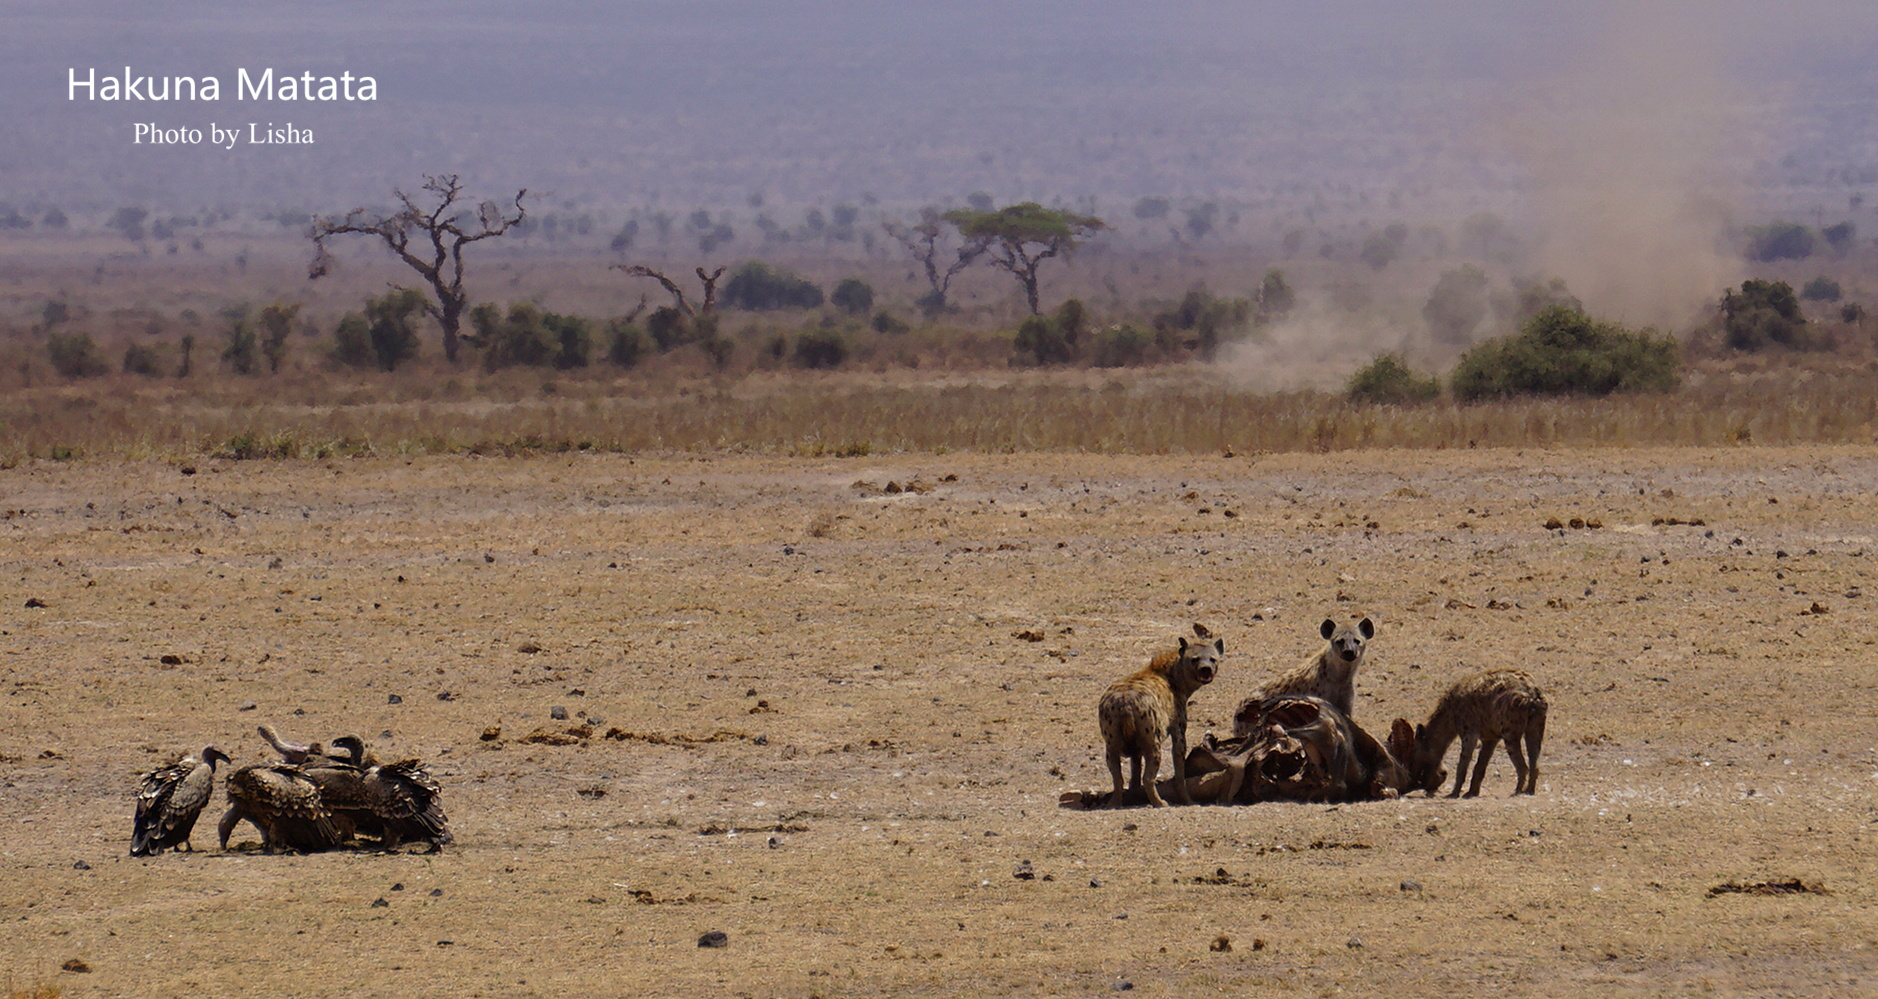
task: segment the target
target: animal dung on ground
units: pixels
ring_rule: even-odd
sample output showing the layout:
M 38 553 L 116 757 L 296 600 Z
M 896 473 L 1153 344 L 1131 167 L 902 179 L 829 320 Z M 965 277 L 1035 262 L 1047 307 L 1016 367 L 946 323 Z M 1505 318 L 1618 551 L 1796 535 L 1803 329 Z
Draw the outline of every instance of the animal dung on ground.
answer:
M 1817 895 L 1827 895 L 1832 894 L 1818 883 L 1809 884 L 1797 878 L 1783 880 L 1747 883 L 1729 882 L 1714 886 L 1707 890 L 1706 896 L 1712 898 L 1727 894 L 1740 894 L 1766 896 L 1778 896 L 1808 894 Z

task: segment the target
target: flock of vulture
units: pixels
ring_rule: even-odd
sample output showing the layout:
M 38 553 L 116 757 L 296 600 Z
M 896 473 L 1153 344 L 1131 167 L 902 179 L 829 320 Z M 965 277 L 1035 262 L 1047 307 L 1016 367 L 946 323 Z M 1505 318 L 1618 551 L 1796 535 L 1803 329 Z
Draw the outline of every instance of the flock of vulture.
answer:
M 329 747 L 285 742 L 271 726 L 261 725 L 258 732 L 282 758 L 279 762 L 250 764 L 231 771 L 225 782 L 229 807 L 218 824 L 219 844 L 226 850 L 232 831 L 245 819 L 261 832 L 263 850 L 320 851 L 371 842 L 380 849 L 396 849 L 407 843 L 424 842 L 432 853 L 453 841 L 436 781 L 419 760 L 379 763 L 358 735 L 333 738 Z M 189 841 L 198 818 L 211 799 L 216 764 L 232 762 L 223 751 L 211 744 L 198 755 L 192 753 L 143 775 L 138 793 L 131 854 L 149 856 L 166 849 L 193 848 Z

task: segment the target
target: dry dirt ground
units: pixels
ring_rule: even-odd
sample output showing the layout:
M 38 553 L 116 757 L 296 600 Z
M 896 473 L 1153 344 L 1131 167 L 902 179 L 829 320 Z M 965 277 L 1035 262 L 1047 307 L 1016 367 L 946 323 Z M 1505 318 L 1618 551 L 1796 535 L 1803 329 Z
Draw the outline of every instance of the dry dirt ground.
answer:
M 1878 562 L 1878 451 L 1745 448 L 1175 457 L 904 455 L 835 459 L 579 456 L 306 462 L 40 463 L 0 472 L 0 923 L 0 982 L 85 996 L 334 996 L 1469 995 L 1533 996 L 1848 995 L 1878 993 L 1878 690 L 1871 567 Z M 1361 614 L 1382 622 L 1357 688 L 1359 722 L 1424 714 L 1462 671 L 1516 663 L 1537 674 L 1553 705 L 1538 795 L 1514 800 L 1503 754 L 1479 798 L 1074 812 L 1057 807 L 1062 791 L 1104 786 L 1094 707 L 1102 688 L 1199 620 L 1227 641 L 1222 677 L 1195 699 L 1195 739 L 1272 671 L 1313 651 L 1320 620 Z M 242 763 L 264 759 L 259 721 L 303 739 L 362 732 L 384 756 L 423 756 L 442 781 L 457 843 L 440 854 L 269 855 L 215 846 L 220 791 L 189 853 L 128 857 L 135 775 L 183 751 L 216 742 Z

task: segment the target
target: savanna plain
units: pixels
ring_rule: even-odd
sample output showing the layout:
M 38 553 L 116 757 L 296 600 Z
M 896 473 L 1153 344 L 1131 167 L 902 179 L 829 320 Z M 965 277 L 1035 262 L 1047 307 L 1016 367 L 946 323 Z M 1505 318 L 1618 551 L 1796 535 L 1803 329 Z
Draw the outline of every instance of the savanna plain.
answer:
M 1165 455 L 910 452 L 845 456 L 707 452 L 431 454 L 236 460 L 211 455 L 24 460 L 5 470 L 0 631 L 1 973 L 10 993 L 117 996 L 1014 995 L 1854 995 L 1878 988 L 1874 600 L 1863 591 L 1878 550 L 1878 453 L 1866 446 L 1500 448 Z M 1376 732 L 1398 715 L 1421 721 L 1450 681 L 1487 666 L 1527 667 L 1552 703 L 1537 795 L 1513 798 L 1511 765 L 1497 754 L 1480 798 L 1082 811 L 1058 807 L 1062 794 L 1105 786 L 1094 707 L 1101 690 L 1200 621 L 1227 643 L 1221 677 L 1195 697 L 1192 734 L 1229 733 L 1231 708 L 1267 676 L 1315 651 L 1319 621 L 1360 615 L 1381 625 L 1357 682 L 1356 721 Z M 259 722 L 302 740 L 360 733 L 382 758 L 423 757 L 439 779 L 457 841 L 442 851 L 264 855 L 247 825 L 217 849 L 220 785 L 187 853 L 128 856 L 138 773 L 214 742 L 242 764 L 266 759 Z

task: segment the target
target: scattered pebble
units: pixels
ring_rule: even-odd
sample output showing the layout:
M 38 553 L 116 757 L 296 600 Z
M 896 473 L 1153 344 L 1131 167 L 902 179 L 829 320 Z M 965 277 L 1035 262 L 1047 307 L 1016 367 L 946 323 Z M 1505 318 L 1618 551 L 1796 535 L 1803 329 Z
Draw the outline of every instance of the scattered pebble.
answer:
M 728 935 L 722 931 L 710 931 L 700 936 L 698 940 L 698 948 L 724 948 L 728 946 Z
M 388 695 L 387 700 L 387 704 L 392 705 L 398 705 L 403 703 L 403 698 L 397 694 L 393 693 Z
M 240 705 L 238 710 L 243 712 L 256 710 L 258 706 L 255 701 L 247 701 Z
M 1020 880 L 1030 880 L 1036 877 L 1035 871 L 1032 862 L 1028 860 L 1024 860 L 1017 864 L 1013 872 L 1013 877 Z
M 79 860 L 73 863 L 73 869 L 83 871 L 92 869 L 90 864 L 83 860 Z
M 1423 885 L 1419 881 L 1411 880 L 1403 880 L 1399 886 L 1400 890 L 1404 892 L 1418 892 L 1423 890 Z
M 567 709 L 563 706 L 556 705 L 551 707 L 550 712 L 551 719 L 556 720 L 568 720 L 568 714 Z
M 379 897 L 371 903 L 371 907 L 376 908 L 389 907 L 389 903 L 387 899 L 383 897 Z
M 76 973 L 88 973 L 93 970 L 85 961 L 80 958 L 75 957 L 68 960 L 61 966 L 64 971 Z

